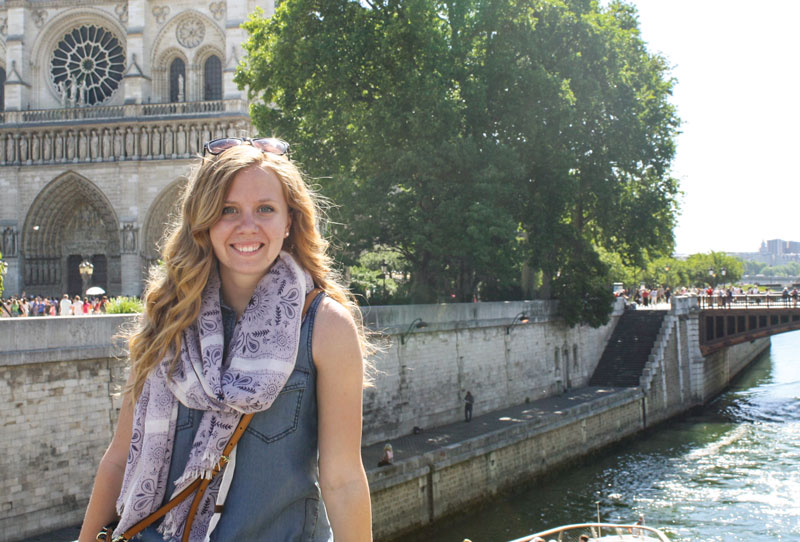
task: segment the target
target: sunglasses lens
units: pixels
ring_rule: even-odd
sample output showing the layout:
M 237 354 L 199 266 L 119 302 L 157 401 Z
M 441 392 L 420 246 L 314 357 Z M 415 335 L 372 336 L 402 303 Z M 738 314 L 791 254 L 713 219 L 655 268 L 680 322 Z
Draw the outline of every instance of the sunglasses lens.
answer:
M 236 138 L 222 138 L 211 141 L 206 144 L 206 148 L 210 154 L 217 155 L 232 147 L 242 144 L 243 140 Z
M 253 146 L 263 151 L 279 155 L 284 155 L 288 153 L 289 145 L 287 142 L 274 138 L 260 138 L 252 141 Z

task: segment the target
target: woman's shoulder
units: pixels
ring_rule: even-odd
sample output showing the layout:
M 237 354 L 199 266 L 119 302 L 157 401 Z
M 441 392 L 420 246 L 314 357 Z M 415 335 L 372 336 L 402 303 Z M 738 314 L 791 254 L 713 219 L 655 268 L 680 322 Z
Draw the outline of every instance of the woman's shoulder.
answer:
M 337 301 L 326 296 L 321 302 L 316 313 L 312 337 L 315 362 L 319 365 L 329 360 L 346 359 L 355 356 L 360 363 L 360 346 L 358 330 L 354 319 L 349 309 Z

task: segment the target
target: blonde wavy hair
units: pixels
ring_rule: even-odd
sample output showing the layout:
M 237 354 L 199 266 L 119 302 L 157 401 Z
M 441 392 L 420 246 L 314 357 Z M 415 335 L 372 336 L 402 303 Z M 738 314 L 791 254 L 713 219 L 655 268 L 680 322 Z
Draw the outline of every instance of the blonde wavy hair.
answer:
M 338 274 L 333 271 L 327 251 L 328 243 L 320 234 L 318 224 L 321 215 L 320 198 L 307 184 L 298 168 L 287 157 L 261 151 L 250 145 L 244 144 L 229 149 L 218 155 L 204 158 L 192 173 L 181 198 L 179 215 L 167 233 L 162 251 L 163 264 L 151 270 L 144 296 L 144 309 L 136 327 L 127 334 L 131 365 L 130 391 L 137 399 L 149 374 L 166 356 L 171 356 L 170 373 L 175 369 L 180 355 L 182 332 L 196 320 L 200 311 L 202 292 L 217 261 L 211 244 L 209 230 L 221 217 L 225 198 L 234 179 L 239 172 L 250 167 L 259 167 L 273 172 L 281 183 L 291 217 L 290 231 L 283 246 L 312 277 L 316 286 L 323 289 L 327 295 L 349 309 L 356 323 L 363 352 L 372 352 L 364 330 L 362 318 L 354 297 L 342 284 Z M 365 381 L 369 386 L 370 380 L 368 376 Z

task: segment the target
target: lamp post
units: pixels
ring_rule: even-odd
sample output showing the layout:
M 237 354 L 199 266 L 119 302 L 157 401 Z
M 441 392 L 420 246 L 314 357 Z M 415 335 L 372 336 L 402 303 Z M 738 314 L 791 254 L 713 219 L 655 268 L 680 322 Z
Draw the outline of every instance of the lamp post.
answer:
M 723 267 L 719 269 L 719 274 L 716 269 L 712 267 L 713 268 L 709 268 L 709 275 L 711 278 L 712 287 L 716 288 L 717 284 L 716 279 L 718 275 L 724 278 L 726 276 L 727 272 L 726 268 Z
M 387 303 L 386 296 L 386 279 L 388 268 L 385 260 L 382 260 L 381 265 L 382 280 L 383 294 L 383 303 L 385 304 Z
M 92 276 L 94 267 L 86 258 L 79 265 L 79 270 L 82 281 L 82 295 L 84 295 L 87 289 L 88 283 Z
M 406 330 L 400 337 L 401 344 L 404 344 L 407 336 L 411 333 L 413 329 L 421 329 L 427 327 L 428 324 L 419 317 L 413 320 Z
M 509 325 L 506 326 L 506 334 L 507 336 L 510 332 L 511 327 L 518 323 L 523 324 L 527 324 L 530 320 L 526 313 L 524 311 L 517 314 Z

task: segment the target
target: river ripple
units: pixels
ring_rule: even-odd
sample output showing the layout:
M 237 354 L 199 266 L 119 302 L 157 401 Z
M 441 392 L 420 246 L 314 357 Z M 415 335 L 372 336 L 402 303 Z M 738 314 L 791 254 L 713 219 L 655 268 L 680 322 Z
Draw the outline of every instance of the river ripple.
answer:
M 800 331 L 773 337 L 770 351 L 754 363 L 729 389 L 700 412 L 663 425 L 610 450 L 595 455 L 584 464 L 498 498 L 466 516 L 451 518 L 403 539 L 423 542 L 461 542 L 465 537 L 477 542 L 501 542 L 556 525 L 596 520 L 598 500 L 602 520 L 633 522 L 643 512 L 647 524 L 661 527 L 674 540 L 689 542 L 719 542 L 765 540 L 800 541 Z

